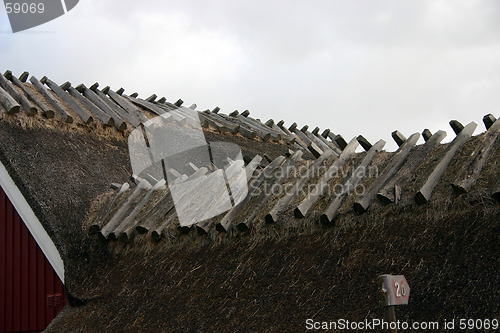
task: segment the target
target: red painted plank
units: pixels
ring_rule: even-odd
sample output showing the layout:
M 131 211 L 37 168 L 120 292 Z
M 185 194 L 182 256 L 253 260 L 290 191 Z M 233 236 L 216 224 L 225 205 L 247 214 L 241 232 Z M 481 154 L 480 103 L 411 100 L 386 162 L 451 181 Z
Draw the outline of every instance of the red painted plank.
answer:
M 46 280 L 45 287 L 46 285 L 45 297 L 47 298 L 48 295 L 53 295 L 54 293 L 54 279 L 52 267 L 51 267 L 49 262 L 44 258 L 45 272 Z M 51 307 L 46 307 L 46 312 L 45 316 L 46 316 L 45 322 L 47 326 L 49 325 L 53 318 L 55 318 L 55 307 L 53 306 Z
M 37 302 L 36 298 L 37 294 L 37 286 L 36 282 L 37 272 L 36 257 L 37 249 L 37 245 L 35 241 L 31 235 L 29 235 L 29 308 L 30 306 L 29 315 L 29 320 L 30 324 L 29 326 L 29 330 L 33 331 L 37 329 Z
M 6 215 L 5 217 L 6 209 L 6 199 L 5 194 L 0 187 L 0 332 L 5 332 L 6 330 L 5 324 L 6 320 L 5 315 L 6 308 L 5 304 L 6 298 L 6 233 Z
M 5 325 L 6 331 L 13 331 L 13 311 L 12 307 L 13 297 L 13 292 L 12 288 L 13 284 L 12 277 L 13 279 L 13 238 L 12 240 L 13 232 L 13 224 L 12 213 L 13 207 L 7 203 L 5 212 L 6 230 L 6 251 L 7 255 L 6 260 L 6 294 L 5 303 L 6 307 L 5 316 Z
M 36 255 L 37 261 L 37 305 L 37 329 L 42 329 L 46 327 L 45 324 L 46 295 L 45 290 L 45 276 L 44 267 L 45 269 L 44 260 L 44 256 L 40 248 L 38 246 Z
M 14 267 L 13 276 L 13 300 L 12 304 L 13 312 L 13 324 L 14 330 L 18 330 L 21 326 L 21 287 L 20 283 L 21 275 L 21 221 L 14 209 L 12 210 L 13 230 L 14 259 L 13 263 Z
M 66 297 L 64 289 L 64 287 L 61 281 L 58 277 L 56 273 L 54 271 L 54 277 L 56 284 L 56 293 L 61 295 L 61 302 L 57 308 L 56 309 L 56 316 L 63 308 L 66 304 Z
M 29 231 L 19 218 L 21 229 L 21 291 L 21 327 L 20 325 L 22 331 L 28 331 L 29 329 L 30 318 L 29 317 L 30 312 L 29 311 L 29 241 L 28 243 L 29 235 Z

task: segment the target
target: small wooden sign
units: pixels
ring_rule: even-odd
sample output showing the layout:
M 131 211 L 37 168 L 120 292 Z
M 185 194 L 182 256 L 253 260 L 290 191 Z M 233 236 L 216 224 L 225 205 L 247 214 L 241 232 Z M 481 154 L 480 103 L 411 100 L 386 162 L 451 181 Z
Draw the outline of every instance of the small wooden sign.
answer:
M 404 305 L 408 304 L 409 297 L 410 293 L 410 288 L 406 279 L 403 275 L 381 275 L 380 277 L 382 281 L 382 291 L 384 294 L 384 305 L 388 306 L 399 305 Z

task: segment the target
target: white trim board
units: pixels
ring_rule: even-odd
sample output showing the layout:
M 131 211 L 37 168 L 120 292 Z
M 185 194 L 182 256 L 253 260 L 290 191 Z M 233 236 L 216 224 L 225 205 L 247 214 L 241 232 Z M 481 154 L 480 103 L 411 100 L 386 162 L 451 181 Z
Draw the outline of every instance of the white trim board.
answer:
M 64 265 L 59 252 L 51 239 L 26 200 L 8 173 L 4 166 L 0 161 L 0 185 L 6 194 L 40 248 L 59 277 L 64 285 Z

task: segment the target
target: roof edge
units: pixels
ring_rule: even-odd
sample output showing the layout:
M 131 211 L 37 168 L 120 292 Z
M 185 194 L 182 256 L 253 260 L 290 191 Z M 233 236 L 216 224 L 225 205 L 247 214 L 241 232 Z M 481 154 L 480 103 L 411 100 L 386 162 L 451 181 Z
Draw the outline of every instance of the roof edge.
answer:
M 37 217 L 21 192 L 9 174 L 2 162 L 0 160 L 0 185 L 10 200 L 26 226 L 46 257 L 64 285 L 64 264 L 59 252 L 52 240 Z

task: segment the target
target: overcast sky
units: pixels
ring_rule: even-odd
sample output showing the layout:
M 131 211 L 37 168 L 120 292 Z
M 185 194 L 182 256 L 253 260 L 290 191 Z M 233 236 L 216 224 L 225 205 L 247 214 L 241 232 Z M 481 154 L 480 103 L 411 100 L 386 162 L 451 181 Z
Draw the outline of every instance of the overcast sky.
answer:
M 115 90 L 123 86 L 127 94 L 137 91 L 143 99 L 154 93 L 171 101 L 181 98 L 188 104 L 197 103 L 199 110 L 221 106 L 223 113 L 248 109 L 255 118 L 282 120 L 288 125 L 295 121 L 301 126 L 328 128 L 348 139 L 361 133 L 372 142 L 384 138 L 390 151 L 396 147 L 389 134 L 397 128 L 406 135 L 428 128 L 433 132 L 442 128 L 448 132 L 448 140 L 453 137 L 448 121 L 455 118 L 465 124 L 473 120 L 480 125 L 476 134 L 485 130 L 480 120 L 488 112 L 500 117 L 500 1 L 449 0 L 387 1 L 273 1 L 199 0 L 173 1 L 81 0 L 74 9 L 56 20 L 24 32 L 12 34 L 3 6 L 0 12 L 0 71 L 11 69 L 17 76 L 25 70 L 40 78 L 45 75 L 59 83 L 65 82 L 109 85 Z

